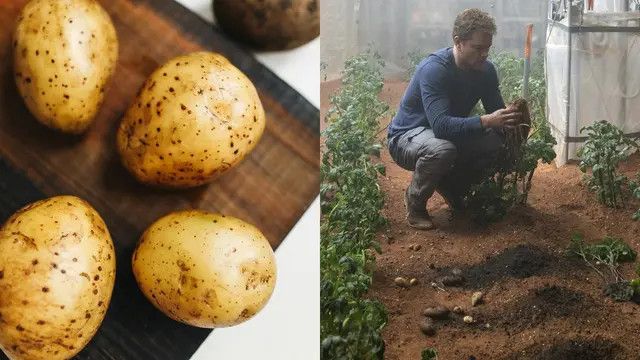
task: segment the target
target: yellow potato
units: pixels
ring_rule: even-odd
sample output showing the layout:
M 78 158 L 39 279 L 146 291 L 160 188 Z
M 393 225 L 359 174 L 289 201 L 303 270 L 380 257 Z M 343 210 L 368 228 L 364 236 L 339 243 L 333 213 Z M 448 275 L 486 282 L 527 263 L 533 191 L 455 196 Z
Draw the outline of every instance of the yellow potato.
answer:
M 45 359 L 50 360 L 67 359 L 80 352 L 95 334 L 103 319 L 111 298 L 115 275 L 115 256 L 114 249 L 107 227 L 97 212 L 85 201 L 73 196 L 58 196 L 30 204 L 11 216 L 0 230 L 0 349 L 10 358 L 16 360 Z
M 240 162 L 255 146 L 262 135 L 265 125 L 265 114 L 256 90 L 248 78 L 221 55 L 207 52 L 198 52 L 172 59 L 153 73 L 143 86 L 137 98 L 126 113 L 120 125 L 117 136 L 117 146 L 124 165 L 140 182 L 157 186 L 185 188 L 204 184 Z
M 13 42 L 15 79 L 19 91 L 31 113 L 41 122 L 50 127 L 69 133 L 81 133 L 87 129 L 96 115 L 104 99 L 104 91 L 115 69 L 118 53 L 118 44 L 115 30 L 109 16 L 95 0 L 32 0 L 23 9 L 18 20 Z
M 276 268 L 274 254 L 267 240 L 257 228 L 233 217 L 193 210 L 172 213 L 159 219 L 147 229 L 141 238 L 133 255 L 133 272 L 140 288 L 147 298 L 160 310 L 171 318 L 194 326 L 210 328 L 236 325 L 250 318 L 264 307 L 273 292 L 276 279 Z

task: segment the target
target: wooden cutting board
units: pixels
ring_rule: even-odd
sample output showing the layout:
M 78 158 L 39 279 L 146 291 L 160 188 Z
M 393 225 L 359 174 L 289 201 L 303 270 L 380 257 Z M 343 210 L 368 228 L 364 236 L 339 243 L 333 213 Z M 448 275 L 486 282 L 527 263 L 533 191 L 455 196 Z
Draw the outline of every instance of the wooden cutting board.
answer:
M 178 3 L 168 0 L 100 0 L 112 18 L 119 37 L 120 51 L 117 69 L 95 123 L 85 135 L 78 137 L 66 136 L 41 126 L 28 111 L 18 94 L 13 80 L 11 38 L 16 19 L 26 0 L 0 0 L 0 165 L 0 221 L 4 222 L 15 211 L 30 202 L 54 195 L 73 194 L 86 199 L 99 211 L 109 227 L 117 252 L 117 276 L 111 305 L 99 332 L 79 355 L 78 359 L 188 359 L 211 331 L 187 326 L 169 319 L 157 310 L 145 299 L 135 283 L 131 270 L 130 259 L 135 244 L 145 228 L 160 216 L 177 209 L 196 208 L 225 213 L 248 221 L 262 230 L 275 249 L 319 192 L 319 112 L 301 96 L 254 59 L 249 52 L 227 38 L 216 29 Z M 115 147 L 115 132 L 122 116 L 146 78 L 154 69 L 175 56 L 204 49 L 219 52 L 249 76 L 257 88 L 267 116 L 265 134 L 256 148 L 243 162 L 210 185 L 184 191 L 162 191 L 139 185 L 121 165 Z

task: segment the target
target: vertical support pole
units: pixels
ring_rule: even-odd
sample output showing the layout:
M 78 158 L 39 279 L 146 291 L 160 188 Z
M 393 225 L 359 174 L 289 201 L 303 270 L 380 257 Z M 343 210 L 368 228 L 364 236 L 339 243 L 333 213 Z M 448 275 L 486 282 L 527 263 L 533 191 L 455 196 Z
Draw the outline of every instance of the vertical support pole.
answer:
M 522 97 L 527 101 L 529 97 L 529 82 L 531 62 L 531 49 L 532 43 L 531 45 L 532 40 L 533 24 L 527 24 L 527 30 L 524 51 L 524 72 L 522 93 Z
M 567 20 L 568 45 L 567 68 L 567 79 L 566 83 L 567 85 L 566 106 L 565 135 L 564 133 L 565 141 L 565 152 L 564 157 L 565 163 L 569 158 L 569 144 L 568 140 L 570 127 L 570 122 L 571 118 L 570 114 L 571 102 L 571 92 L 572 86 L 571 81 L 572 59 L 572 24 L 571 26 L 572 7 L 569 2 L 567 13 Z

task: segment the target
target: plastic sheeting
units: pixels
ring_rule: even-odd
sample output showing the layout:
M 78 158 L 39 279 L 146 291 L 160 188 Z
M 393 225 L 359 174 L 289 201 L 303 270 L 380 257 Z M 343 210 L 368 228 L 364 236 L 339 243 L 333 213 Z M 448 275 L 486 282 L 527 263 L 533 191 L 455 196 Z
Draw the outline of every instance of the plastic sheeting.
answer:
M 567 159 L 576 159 L 576 153 L 581 144 L 580 139 L 574 139 L 585 136 L 579 132 L 583 127 L 588 126 L 599 120 L 606 120 L 622 129 L 627 134 L 640 132 L 640 76 L 636 75 L 640 67 L 640 33 L 592 32 L 571 34 L 557 25 L 550 24 L 547 30 L 546 58 L 548 118 L 558 143 L 556 150 L 558 156 L 556 161 L 559 166 L 563 165 Z M 590 18 L 589 14 L 585 14 L 583 26 L 594 25 L 620 25 L 619 21 L 607 24 L 606 17 L 599 14 Z M 569 36 L 571 36 L 571 62 L 570 71 L 568 66 L 569 52 Z M 567 118 L 567 106 L 569 102 L 569 115 Z M 596 20 L 593 24 L 589 24 L 590 19 Z M 571 72 L 569 79 L 567 75 Z
M 452 45 L 451 33 L 454 21 L 458 13 L 467 8 L 479 8 L 493 16 L 497 26 L 497 33 L 493 40 L 493 49 L 497 51 L 508 51 L 521 55 L 524 44 L 527 24 L 534 23 L 533 53 L 544 48 L 545 39 L 546 0 L 339 0 L 322 0 L 320 4 L 321 10 L 321 57 L 328 80 L 338 78 L 346 60 L 352 56 L 370 47 L 377 51 L 385 61 L 385 75 L 389 77 L 404 76 L 409 66 L 408 54 L 417 51 L 424 54 Z

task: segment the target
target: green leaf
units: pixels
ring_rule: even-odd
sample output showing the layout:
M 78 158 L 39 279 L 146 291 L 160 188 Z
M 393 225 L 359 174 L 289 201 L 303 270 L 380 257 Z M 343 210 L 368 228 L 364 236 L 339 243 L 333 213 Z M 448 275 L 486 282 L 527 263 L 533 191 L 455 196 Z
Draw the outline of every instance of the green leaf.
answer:
M 425 348 L 427 349 L 423 349 L 421 353 L 421 360 L 437 360 L 438 356 L 437 351 L 433 348 Z

